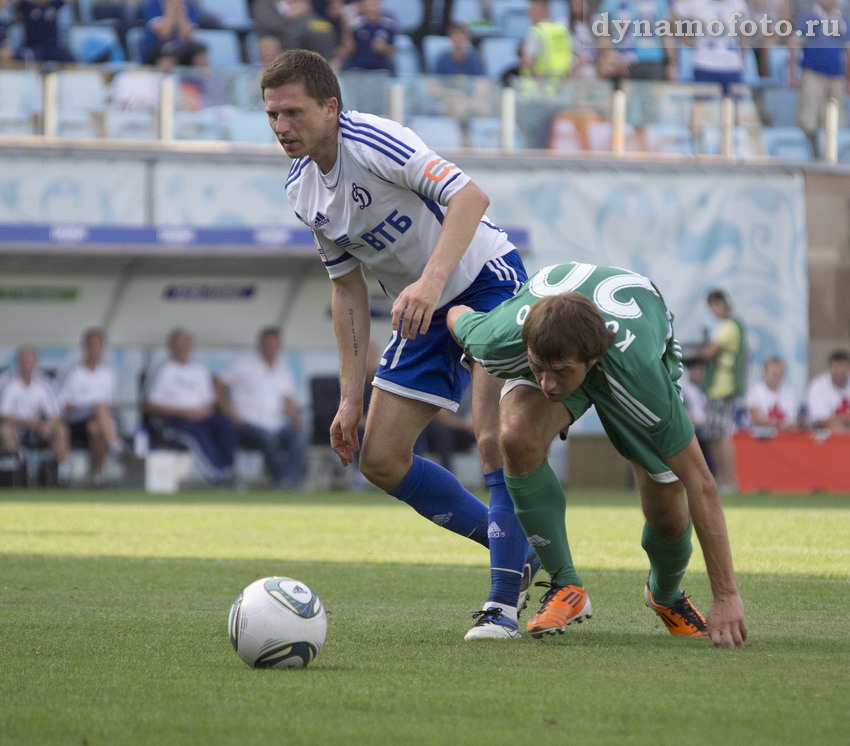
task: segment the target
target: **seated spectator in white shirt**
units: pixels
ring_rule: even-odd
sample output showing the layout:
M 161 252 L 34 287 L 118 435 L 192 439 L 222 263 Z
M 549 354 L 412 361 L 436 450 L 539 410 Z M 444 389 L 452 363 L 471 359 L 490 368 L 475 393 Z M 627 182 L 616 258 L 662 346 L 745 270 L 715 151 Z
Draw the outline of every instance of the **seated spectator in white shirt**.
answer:
M 747 393 L 747 408 L 751 425 L 758 427 L 771 427 L 780 430 L 796 427 L 799 406 L 795 392 L 789 385 L 783 383 L 786 371 L 786 367 L 782 358 L 772 357 L 764 362 L 764 380 L 754 383 Z
M 702 389 L 702 385 L 706 372 L 706 361 L 700 357 L 690 357 L 683 360 L 683 365 L 686 373 L 679 380 L 684 406 L 694 426 L 697 440 L 710 466 L 710 455 L 704 435 L 704 428 L 707 417 L 707 396 Z
M 105 473 L 106 455 L 111 452 L 117 455 L 123 452 L 123 445 L 118 433 L 113 415 L 116 383 L 113 369 L 103 361 L 105 338 L 103 329 L 92 328 L 85 331 L 82 338 L 82 358 L 65 364 L 57 376 L 56 385 L 57 397 L 62 415 L 70 430 L 72 444 L 82 444 L 88 449 L 91 461 L 92 479 L 95 486 L 103 486 L 106 482 Z
M 152 428 L 165 438 L 185 445 L 193 455 L 203 475 L 213 483 L 220 484 L 232 476 L 236 439 L 235 429 L 230 419 L 217 411 L 212 376 L 204 366 L 190 360 L 194 347 L 194 339 L 186 329 L 176 328 L 168 336 L 169 359 L 162 362 L 149 374 L 146 386 L 144 409 L 150 418 Z
M 828 358 L 828 371 L 813 379 L 810 384 L 807 396 L 808 417 L 814 428 L 826 428 L 836 431 L 850 431 L 850 350 L 834 350 Z
M 68 481 L 69 471 L 68 453 L 69 449 L 69 435 L 67 427 L 60 417 L 60 412 L 53 390 L 52 382 L 43 374 L 38 371 L 38 355 L 33 347 L 20 347 L 17 356 L 16 369 L 3 375 L 5 379 L 0 390 L 0 447 L 10 450 L 49 447 L 57 463 L 58 480 L 60 484 Z
M 258 336 L 256 352 L 238 359 L 216 380 L 216 389 L 220 408 L 236 423 L 239 443 L 243 447 L 262 450 L 266 468 L 275 487 L 296 488 L 301 485 L 305 472 L 308 435 L 297 403 L 293 377 L 288 367 L 279 357 L 282 347 L 281 335 L 277 328 L 269 327 L 261 330 Z

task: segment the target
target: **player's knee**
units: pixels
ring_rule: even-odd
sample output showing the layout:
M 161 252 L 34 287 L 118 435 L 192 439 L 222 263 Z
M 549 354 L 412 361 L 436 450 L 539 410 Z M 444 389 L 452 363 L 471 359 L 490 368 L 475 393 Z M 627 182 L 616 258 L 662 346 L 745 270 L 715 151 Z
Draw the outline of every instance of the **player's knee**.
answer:
M 409 468 L 409 460 L 398 459 L 391 455 L 378 452 L 364 444 L 360 457 L 359 468 L 364 477 L 374 485 L 386 491 L 394 489 L 401 481 Z
M 499 435 L 498 431 L 488 430 L 477 434 L 476 438 L 477 446 L 483 462 L 488 463 L 499 463 L 501 455 L 499 441 Z
M 502 425 L 499 438 L 502 453 L 507 467 L 514 467 L 509 470 L 515 473 L 519 468 L 523 474 L 529 469 L 535 469 L 545 455 L 545 450 L 522 428 L 513 423 L 507 422 Z

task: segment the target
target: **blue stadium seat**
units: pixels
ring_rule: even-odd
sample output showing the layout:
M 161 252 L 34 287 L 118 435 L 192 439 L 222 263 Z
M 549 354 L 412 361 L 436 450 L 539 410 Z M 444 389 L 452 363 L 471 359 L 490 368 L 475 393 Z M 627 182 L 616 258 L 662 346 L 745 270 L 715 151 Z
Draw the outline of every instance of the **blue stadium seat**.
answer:
M 446 36 L 429 35 L 424 37 L 423 42 L 423 54 L 425 62 L 425 69 L 427 73 L 432 74 L 436 73 L 436 64 L 441 55 L 452 48 L 451 40 Z
M 744 126 L 735 126 L 733 132 L 733 156 L 740 157 L 747 157 L 762 154 L 765 149 L 761 140 L 760 132 L 755 135 Z M 702 128 L 702 153 L 709 155 L 719 155 L 721 147 L 721 129 L 715 125 L 708 125 Z
M 788 78 L 788 64 L 790 53 L 787 47 L 783 46 L 773 46 L 768 49 L 768 60 L 770 75 L 770 79 L 773 84 L 780 86 L 786 86 Z
M 71 26 L 69 33 L 69 48 L 75 60 L 82 62 L 95 62 L 103 52 L 109 51 L 109 62 L 119 62 L 124 60 L 123 48 L 120 43 L 116 29 L 107 25 L 96 25 L 94 26 Z
M 693 66 L 695 53 L 695 49 L 684 44 L 677 45 L 677 65 L 676 80 L 682 82 L 689 82 L 693 80 Z
M 508 69 L 517 65 L 519 61 L 518 48 L 518 42 L 515 38 L 497 37 L 492 37 L 481 40 L 481 53 L 485 71 L 488 76 L 498 78 Z
M 499 117 L 474 117 L 469 120 L 468 127 L 470 145 L 475 148 L 488 149 L 499 149 L 501 146 L 501 123 Z
M 43 107 L 42 94 L 42 79 L 38 72 L 31 70 L 0 70 L 0 133 L 6 134 L 25 135 L 36 134 L 36 115 L 40 113 Z
M 667 153 L 690 155 L 695 153 L 695 146 L 692 134 L 689 128 L 683 124 L 651 124 L 646 126 L 645 133 L 647 147 L 650 152 Z
M 746 85 L 751 86 L 755 86 L 762 85 L 763 81 L 759 75 L 758 66 L 754 51 L 748 48 L 744 50 L 744 70 L 742 78 L 742 82 Z
M 248 64 L 256 65 L 260 65 L 259 44 L 259 40 L 257 34 L 253 31 L 249 31 L 244 38 L 244 45 L 246 57 Z
M 134 139 L 149 140 L 157 138 L 157 123 L 152 110 L 107 109 L 104 114 L 105 133 L 107 138 L 123 140 L 128 139 Z
M 216 16 L 225 28 L 241 31 L 248 31 L 254 26 L 249 12 L 247 0 L 201 0 L 200 5 L 202 9 Z
M 803 131 L 796 127 L 766 127 L 761 130 L 766 150 L 769 155 L 783 160 L 806 161 L 812 161 L 813 155 L 811 144 Z
M 400 34 L 395 37 L 394 45 L 396 49 L 395 63 L 397 75 L 417 75 L 420 71 L 419 53 L 410 37 L 404 34 Z
M 412 117 L 407 126 L 417 134 L 431 147 L 437 150 L 444 148 L 459 148 L 463 146 L 461 129 L 457 121 L 450 117 L 444 116 L 437 116 L 421 115 Z
M 238 110 L 231 114 L 228 121 L 229 140 L 237 142 L 271 144 L 276 143 L 276 138 L 269 124 L 268 118 L 262 110 Z
M 517 39 L 521 39 L 525 37 L 531 27 L 531 22 L 525 8 L 509 8 L 502 16 L 499 28 L 503 35 Z
M 174 117 L 174 138 L 178 140 L 213 141 L 220 141 L 226 139 L 224 130 L 220 122 L 220 118 L 215 112 L 203 111 L 176 111 Z
M 528 2 L 525 0 L 493 0 L 490 5 L 491 19 L 496 26 L 503 31 L 505 27 L 505 16 L 513 12 L 518 11 L 527 15 Z
M 482 9 L 481 0 L 455 0 L 452 7 L 451 20 L 456 23 L 473 24 L 488 20 L 482 15 Z
M 239 40 L 235 31 L 227 29 L 218 30 L 206 29 L 196 29 L 192 34 L 192 39 L 207 46 L 211 67 L 219 68 L 226 67 L 238 67 L 242 65 Z
M 421 0 L 383 0 L 382 5 L 382 10 L 390 13 L 395 16 L 399 26 L 399 30 L 403 32 L 409 32 L 417 30 L 421 25 L 423 18 L 423 9 Z
M 798 90 L 790 88 L 771 88 L 764 91 L 764 106 L 771 119 L 772 125 L 778 127 L 796 126 L 796 118 L 799 96 Z
M 12 49 L 15 50 L 19 49 L 22 45 L 24 40 L 25 32 L 23 25 L 19 23 L 10 25 L 7 29 L 6 37 L 9 44 Z
M 97 120 L 105 106 L 107 88 L 104 76 L 99 69 L 60 70 L 56 73 L 58 118 L 57 135 L 61 138 L 75 139 L 96 137 L 100 134 Z

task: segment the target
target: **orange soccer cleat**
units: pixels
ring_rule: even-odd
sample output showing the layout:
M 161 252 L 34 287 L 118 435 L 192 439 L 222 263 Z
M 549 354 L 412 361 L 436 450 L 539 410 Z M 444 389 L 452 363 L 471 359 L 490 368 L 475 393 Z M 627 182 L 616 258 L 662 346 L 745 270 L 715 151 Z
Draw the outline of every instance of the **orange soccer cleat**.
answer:
M 586 591 L 581 587 L 574 585 L 561 586 L 551 583 L 539 582 L 534 585 L 550 588 L 541 599 L 542 604 L 539 610 L 527 623 L 527 630 L 534 638 L 539 638 L 546 634 L 564 633 L 567 626 L 574 622 L 580 623 L 584 618 L 590 618 L 592 614 L 592 607 Z
M 645 603 L 651 609 L 662 619 L 670 634 L 693 637 L 702 637 L 707 635 L 707 622 L 682 591 L 680 596 L 672 606 L 664 606 L 655 602 L 647 584 L 644 591 Z

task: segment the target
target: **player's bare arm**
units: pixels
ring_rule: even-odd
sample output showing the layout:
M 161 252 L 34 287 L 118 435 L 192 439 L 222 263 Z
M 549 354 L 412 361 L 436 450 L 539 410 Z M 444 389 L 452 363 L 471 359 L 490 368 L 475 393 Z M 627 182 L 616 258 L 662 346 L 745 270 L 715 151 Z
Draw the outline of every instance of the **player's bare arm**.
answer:
M 435 247 L 419 279 L 403 290 L 396 299 L 392 308 L 392 328 L 397 331 L 401 324 L 401 336 L 406 339 L 415 339 L 418 333 L 425 334 L 429 328 L 432 316 L 449 275 L 453 272 L 468 247 L 489 204 L 489 199 L 474 182 L 469 182 L 449 199 L 445 218 Z
M 666 461 L 675 474 L 680 478 L 685 488 L 692 521 L 701 545 L 712 590 L 713 600 L 709 610 L 707 619 L 709 635 L 713 644 L 718 647 L 742 647 L 748 636 L 745 620 L 743 604 L 735 581 L 731 550 L 725 520 L 716 485 L 708 469 L 695 437 L 685 449 Z
M 363 413 L 363 396 L 366 373 L 366 361 L 370 335 L 370 323 L 368 299 L 368 287 L 360 267 L 332 281 L 332 314 L 338 350 L 340 370 L 340 406 L 330 428 L 330 445 L 345 467 L 354 462 L 354 453 L 360 449 L 357 428 Z
M 455 324 L 460 317 L 466 313 L 473 311 L 473 309 L 468 306 L 462 305 L 458 305 L 449 309 L 447 316 L 447 327 L 454 337 L 454 330 Z

